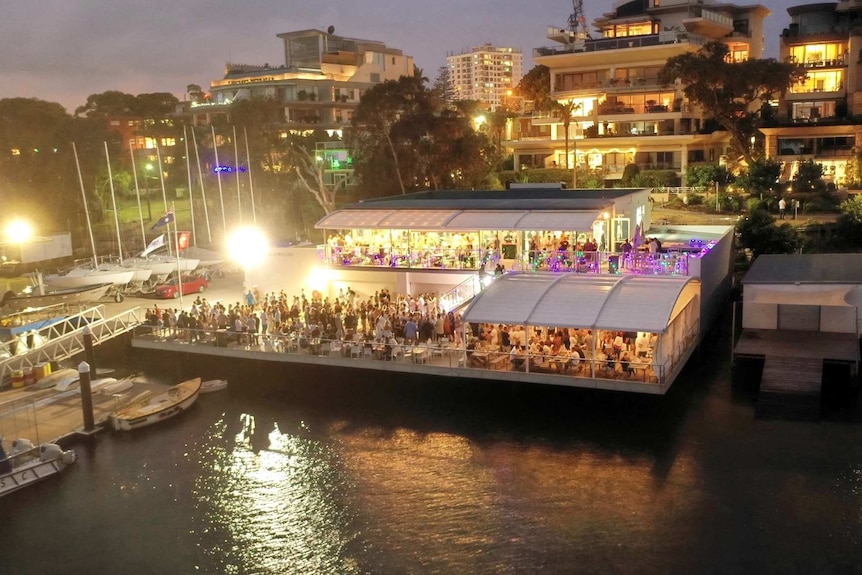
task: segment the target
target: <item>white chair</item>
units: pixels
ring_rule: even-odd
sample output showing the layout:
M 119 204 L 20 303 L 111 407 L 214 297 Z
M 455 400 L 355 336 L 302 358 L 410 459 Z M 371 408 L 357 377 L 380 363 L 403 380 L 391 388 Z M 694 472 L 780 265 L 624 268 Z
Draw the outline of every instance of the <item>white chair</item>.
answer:
M 360 357 L 362 352 L 362 348 L 359 344 L 354 344 L 350 346 L 351 359 L 352 358 L 358 358 Z

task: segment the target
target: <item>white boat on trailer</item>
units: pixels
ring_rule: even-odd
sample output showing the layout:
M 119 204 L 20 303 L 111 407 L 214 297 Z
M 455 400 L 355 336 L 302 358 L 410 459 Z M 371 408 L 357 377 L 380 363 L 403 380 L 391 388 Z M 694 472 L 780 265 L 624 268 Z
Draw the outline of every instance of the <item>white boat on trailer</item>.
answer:
M 146 394 L 133 399 L 126 405 L 108 416 L 108 422 L 113 429 L 120 431 L 127 431 L 148 426 L 175 416 L 187 410 L 196 401 L 201 389 L 201 378 L 196 378 L 173 386 L 158 394 L 154 395 Z
M 75 288 L 62 289 L 50 287 L 37 283 L 25 292 L 17 293 L 10 291 L 5 294 L 0 301 L 0 313 L 5 314 L 17 313 L 32 309 L 43 308 L 60 305 L 74 305 L 90 303 L 98 300 L 104 297 L 113 286 L 109 283 L 105 283 Z
M 17 439 L 13 441 L 10 451 L 7 456 L 2 444 L 2 437 L 0 437 L 0 497 L 9 494 L 39 481 L 58 474 L 68 466 L 76 461 L 77 457 L 73 450 L 64 450 L 58 445 L 54 443 L 45 443 L 36 447 L 27 439 Z

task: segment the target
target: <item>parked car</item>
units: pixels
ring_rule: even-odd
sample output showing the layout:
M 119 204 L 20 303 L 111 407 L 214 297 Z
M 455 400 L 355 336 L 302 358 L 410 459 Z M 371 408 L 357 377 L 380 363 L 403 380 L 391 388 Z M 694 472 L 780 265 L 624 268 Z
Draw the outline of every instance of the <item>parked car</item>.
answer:
M 182 278 L 181 290 L 182 288 L 182 295 L 187 295 L 193 293 L 203 293 L 208 287 L 208 282 L 204 277 L 195 275 L 184 275 Z M 174 277 L 166 282 L 155 287 L 155 293 L 157 297 L 164 298 L 176 298 L 180 297 L 180 289 L 178 289 L 178 278 Z

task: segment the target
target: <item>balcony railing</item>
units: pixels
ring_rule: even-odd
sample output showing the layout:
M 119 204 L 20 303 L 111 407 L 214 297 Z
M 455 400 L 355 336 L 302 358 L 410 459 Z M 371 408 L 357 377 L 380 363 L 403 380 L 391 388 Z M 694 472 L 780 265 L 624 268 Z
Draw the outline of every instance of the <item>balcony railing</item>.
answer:
M 540 47 L 533 50 L 533 57 L 551 56 L 584 52 L 637 48 L 655 46 L 666 44 L 691 44 L 697 46 L 703 45 L 706 40 L 703 36 L 684 32 L 679 32 L 674 34 L 659 34 L 618 38 L 610 38 L 591 40 L 587 40 L 582 47 L 578 45 L 561 47 Z
M 327 358 L 337 364 L 344 362 L 395 362 L 407 365 L 414 364 L 458 370 L 464 377 L 475 371 L 516 371 L 554 377 L 554 381 L 562 382 L 568 379 L 592 379 L 625 381 L 647 385 L 664 384 L 667 375 L 674 369 L 691 345 L 696 344 L 696 332 L 686 338 L 660 363 L 653 356 L 651 347 L 643 358 L 631 351 L 628 357 L 611 352 L 610 357 L 598 350 L 584 350 L 585 357 L 576 356 L 564 348 L 556 355 L 533 353 L 526 346 L 521 353 L 495 346 L 464 344 L 460 333 L 457 342 L 445 337 L 438 340 L 419 343 L 405 341 L 404 337 L 377 338 L 360 334 L 342 339 L 335 338 L 313 337 L 302 329 L 276 334 L 258 334 L 225 329 L 188 329 L 170 328 L 157 324 L 139 326 L 134 333 L 134 339 L 172 345 L 186 350 L 190 346 L 229 347 L 235 350 L 280 355 Z

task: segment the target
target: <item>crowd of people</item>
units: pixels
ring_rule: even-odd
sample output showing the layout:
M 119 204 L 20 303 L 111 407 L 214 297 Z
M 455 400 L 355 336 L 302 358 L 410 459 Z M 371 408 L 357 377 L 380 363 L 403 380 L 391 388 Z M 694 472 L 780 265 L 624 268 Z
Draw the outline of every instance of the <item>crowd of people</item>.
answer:
M 631 374 L 635 365 L 647 363 L 657 340 L 654 334 L 605 331 L 594 332 L 589 329 L 557 328 L 464 322 L 460 314 L 442 309 L 437 293 L 395 294 L 384 288 L 363 299 L 348 286 L 331 299 L 316 291 L 290 296 L 283 291 L 262 294 L 257 290 L 248 290 L 242 300 L 227 305 L 198 296 L 188 310 L 154 307 L 147 312 L 147 323 L 157 335 L 193 342 L 213 339 L 217 345 L 269 346 L 272 350 L 285 350 L 292 347 L 314 351 L 325 341 L 328 350 L 335 343 L 347 353 L 349 345 L 368 345 L 380 350 L 381 359 L 390 359 L 408 346 L 439 346 L 444 343 L 452 349 L 463 351 L 468 367 L 489 367 L 489 354 L 496 360 L 506 360 L 501 369 L 570 372 L 591 362 L 608 376 Z

